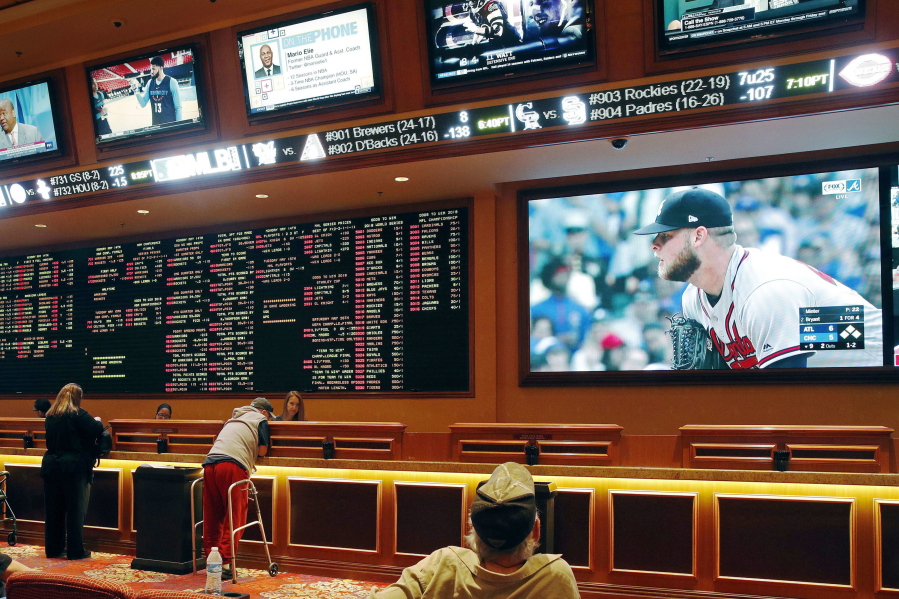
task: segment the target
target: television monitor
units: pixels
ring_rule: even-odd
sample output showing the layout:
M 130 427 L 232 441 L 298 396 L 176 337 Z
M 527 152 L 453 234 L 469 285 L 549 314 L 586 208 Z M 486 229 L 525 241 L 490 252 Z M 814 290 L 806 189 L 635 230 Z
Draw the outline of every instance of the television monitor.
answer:
M 887 247 L 888 211 L 887 169 L 868 167 L 748 179 L 677 180 L 636 181 L 630 185 L 565 194 L 536 192 L 522 199 L 527 222 L 527 257 L 523 285 L 528 297 L 527 327 L 529 331 L 525 380 L 565 380 L 567 375 L 610 380 L 609 373 L 639 372 L 643 380 L 684 380 L 645 371 L 701 369 L 691 380 L 735 380 L 732 370 L 821 369 L 857 370 L 893 365 L 892 295 L 885 292 L 890 266 L 880 255 Z M 708 351 L 717 361 L 690 367 L 675 345 Z M 699 328 L 679 329 L 674 325 L 683 319 L 691 319 Z M 892 218 L 899 225 L 899 207 Z
M 89 95 L 92 110 L 96 141 L 100 144 L 204 127 L 201 74 L 196 45 L 189 44 L 143 54 L 130 58 L 90 67 L 87 72 Z
M 561 68 L 592 64 L 594 60 L 595 35 L 592 0 L 477 0 L 469 2 L 453 2 L 446 0 L 425 0 L 427 39 L 432 86 L 452 85 L 508 76 L 557 71 Z
M 4 165 L 33 158 L 60 154 L 58 138 L 58 115 L 55 110 L 50 79 L 40 81 L 25 83 L 0 90 L 0 164 Z
M 377 98 L 382 94 L 375 12 L 372 4 L 361 4 L 251 29 L 238 33 L 238 50 L 241 61 L 247 111 L 250 116 L 274 112 L 300 110 Z
M 864 18 L 865 0 L 657 0 L 657 28 L 661 53 L 688 49 L 720 41 L 739 41 L 782 34 L 815 27 L 839 25 Z

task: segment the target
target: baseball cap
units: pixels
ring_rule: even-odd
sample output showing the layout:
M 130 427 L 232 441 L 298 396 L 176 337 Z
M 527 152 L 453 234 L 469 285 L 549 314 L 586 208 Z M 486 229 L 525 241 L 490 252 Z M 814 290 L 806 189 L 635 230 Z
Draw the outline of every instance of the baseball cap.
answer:
M 693 187 L 693 188 L 673 193 L 666 197 L 660 206 L 655 222 L 638 229 L 634 233 L 638 235 L 649 235 L 684 228 L 695 228 L 701 226 L 709 228 L 729 226 L 733 226 L 733 217 L 730 207 L 727 202 L 721 195 L 703 188 Z
M 271 413 L 273 412 L 273 407 L 271 403 L 267 399 L 263 397 L 258 397 L 251 401 L 251 407 L 258 409 L 265 410 Z
M 508 462 L 496 467 L 489 480 L 477 490 L 477 495 L 471 507 L 471 520 L 476 533 L 480 539 L 495 550 L 502 551 L 513 549 L 523 542 L 530 534 L 533 529 L 537 513 L 533 480 L 527 469 L 516 463 Z

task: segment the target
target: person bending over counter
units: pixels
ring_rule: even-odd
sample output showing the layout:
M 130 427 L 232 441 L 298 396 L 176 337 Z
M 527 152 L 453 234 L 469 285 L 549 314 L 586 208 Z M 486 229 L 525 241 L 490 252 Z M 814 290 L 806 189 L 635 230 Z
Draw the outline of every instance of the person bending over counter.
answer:
M 205 555 L 209 555 L 213 546 L 218 548 L 223 561 L 222 577 L 225 581 L 232 577 L 231 565 L 234 548 L 231 544 L 228 522 L 228 489 L 233 484 L 250 478 L 250 473 L 255 470 L 255 460 L 267 454 L 270 444 L 270 435 L 268 421 L 272 419 L 273 406 L 266 398 L 258 397 L 247 406 L 235 408 L 230 419 L 224 424 L 204 462 L 203 509 L 204 524 L 203 541 Z M 245 525 L 247 516 L 248 493 L 244 484 L 242 488 L 238 487 L 232 495 L 233 523 L 235 530 Z M 243 531 L 237 531 L 234 536 L 235 545 L 239 542 Z
M 543 597 L 555 599 L 576 599 L 580 597 L 572 570 L 560 555 L 534 554 L 540 539 L 540 523 L 537 513 L 534 482 L 528 470 L 516 463 L 508 462 L 497 467 L 487 482 L 478 491 L 470 511 L 470 530 L 464 541 L 469 548 L 449 547 L 438 550 L 415 565 L 405 569 L 397 582 L 379 592 L 373 587 L 369 599 L 425 599 L 441 597 L 507 599 L 522 597 Z
M 281 414 L 273 419 L 276 421 L 304 421 L 304 407 L 302 397 L 298 391 L 292 390 L 286 396 Z

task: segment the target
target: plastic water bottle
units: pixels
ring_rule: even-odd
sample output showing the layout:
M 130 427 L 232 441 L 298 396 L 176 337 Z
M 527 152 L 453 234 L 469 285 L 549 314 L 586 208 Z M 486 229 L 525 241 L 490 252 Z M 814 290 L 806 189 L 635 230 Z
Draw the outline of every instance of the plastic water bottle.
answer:
M 222 567 L 223 561 L 217 547 L 213 547 L 209 555 L 206 560 L 206 567 L 207 577 L 204 592 L 211 595 L 222 595 Z

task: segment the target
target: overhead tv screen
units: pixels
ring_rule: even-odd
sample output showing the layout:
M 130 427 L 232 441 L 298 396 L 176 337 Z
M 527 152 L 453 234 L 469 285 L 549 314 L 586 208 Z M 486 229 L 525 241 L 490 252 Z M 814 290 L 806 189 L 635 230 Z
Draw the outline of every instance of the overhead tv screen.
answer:
M 341 215 L 313 222 L 58 251 L 42 251 L 26 256 L 0 258 L 0 393 L 49 393 L 70 381 L 78 382 L 92 393 L 193 393 L 303 391 L 354 393 L 467 392 L 471 389 L 468 285 L 469 243 L 468 205 L 443 204 L 417 211 L 363 216 Z
M 657 0 L 657 28 L 659 35 L 661 52 L 672 51 L 725 40 L 737 41 L 792 32 L 796 30 L 844 23 L 864 17 L 865 0 Z
M 88 71 L 89 94 L 97 144 L 155 135 L 160 133 L 201 128 L 203 124 L 202 93 L 196 48 L 193 44 L 144 54 L 127 59 L 92 67 Z
M 888 204 L 879 182 L 887 169 L 867 168 L 735 181 L 725 180 L 693 186 L 640 188 L 565 196 L 543 197 L 527 201 L 529 328 L 529 373 L 592 373 L 662 370 L 846 369 L 892 365 L 891 346 L 884 350 L 885 341 L 893 340 L 892 317 L 883 318 L 887 269 L 881 259 L 882 238 L 881 208 Z
M 499 77 L 554 71 L 560 68 L 593 63 L 594 58 L 594 32 L 591 0 L 475 0 L 468 2 L 450 2 L 446 0 L 425 0 L 430 71 L 433 86 L 452 85 Z
M 245 95 L 248 113 L 254 115 L 275 111 L 296 110 L 379 97 L 381 93 L 377 32 L 373 5 L 363 4 L 238 33 L 238 47 L 241 60 Z
M 55 115 L 49 80 L 25 84 L 0 91 L 0 164 L 7 164 L 11 161 L 59 153 L 59 145 L 57 139 L 57 119 Z

